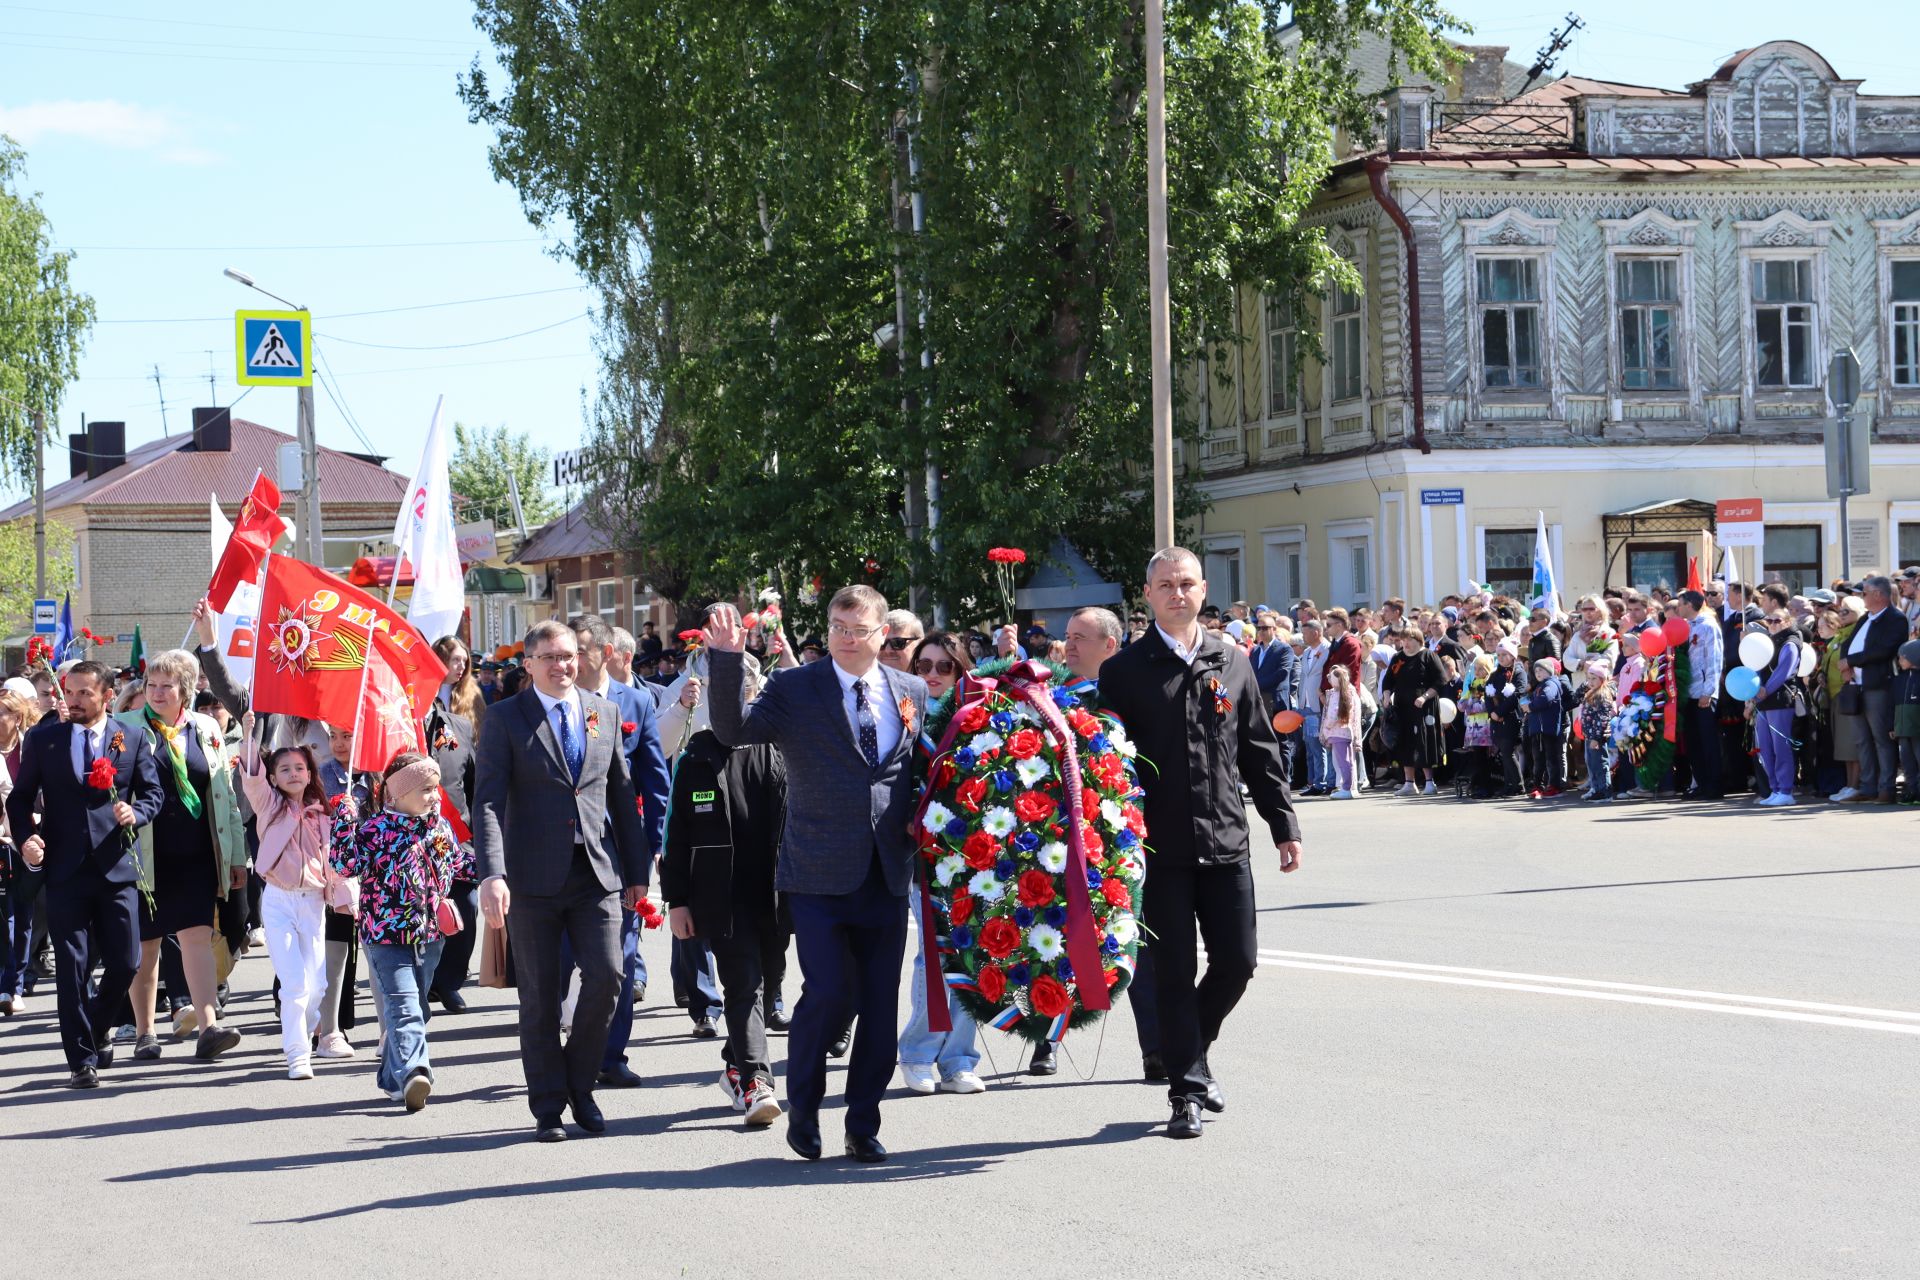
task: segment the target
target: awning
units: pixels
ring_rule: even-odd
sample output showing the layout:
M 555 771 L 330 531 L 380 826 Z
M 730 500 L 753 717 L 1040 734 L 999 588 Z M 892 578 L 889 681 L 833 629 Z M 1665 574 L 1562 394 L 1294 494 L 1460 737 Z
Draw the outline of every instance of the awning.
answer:
M 524 595 L 526 590 L 526 578 L 522 570 L 509 568 L 504 569 L 483 565 L 476 565 L 469 570 L 465 582 L 465 589 L 469 594 L 490 595 Z
M 1611 581 L 1615 560 L 1629 542 L 1649 539 L 1684 540 L 1714 530 L 1716 508 L 1713 502 L 1694 499 L 1669 499 L 1602 516 L 1605 557 L 1605 581 Z

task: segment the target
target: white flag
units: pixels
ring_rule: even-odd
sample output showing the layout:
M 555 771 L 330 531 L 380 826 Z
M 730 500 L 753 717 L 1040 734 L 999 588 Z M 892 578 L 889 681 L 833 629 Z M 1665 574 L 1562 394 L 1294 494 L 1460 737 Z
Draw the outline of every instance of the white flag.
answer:
M 239 688 L 250 688 L 253 673 L 258 611 L 261 599 L 259 582 L 240 583 L 235 589 L 225 612 L 215 614 L 216 644 L 232 682 Z M 213 572 L 217 573 L 219 564 L 232 531 L 232 525 L 224 515 L 217 497 L 210 494 L 211 549 Z
M 407 612 L 408 618 L 430 643 L 456 632 L 465 609 L 464 580 L 458 553 L 449 476 L 449 458 L 446 435 L 441 424 L 442 397 L 437 400 L 423 455 L 400 510 L 393 535 L 397 558 L 412 562 L 414 584 Z
M 1543 513 L 1537 513 L 1537 527 L 1533 563 L 1532 595 L 1529 601 L 1529 609 L 1545 609 L 1555 619 L 1561 616 L 1559 593 Z

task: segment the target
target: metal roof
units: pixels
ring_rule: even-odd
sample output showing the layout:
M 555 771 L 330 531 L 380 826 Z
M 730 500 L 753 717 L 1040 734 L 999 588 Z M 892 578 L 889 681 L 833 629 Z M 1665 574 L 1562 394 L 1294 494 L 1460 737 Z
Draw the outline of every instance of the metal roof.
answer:
M 594 527 L 589 520 L 585 500 L 568 509 L 564 514 L 535 531 L 524 545 L 513 557 L 513 562 L 519 564 L 534 564 L 622 550 L 610 535 Z
M 1495 172 L 1543 170 L 1669 174 L 1894 169 L 1920 168 L 1920 156 L 1904 155 L 1732 158 L 1657 156 L 1635 157 L 1626 156 L 1600 157 L 1565 151 L 1522 151 L 1516 152 L 1457 154 L 1442 152 L 1399 153 L 1388 157 L 1393 164 L 1424 168 Z

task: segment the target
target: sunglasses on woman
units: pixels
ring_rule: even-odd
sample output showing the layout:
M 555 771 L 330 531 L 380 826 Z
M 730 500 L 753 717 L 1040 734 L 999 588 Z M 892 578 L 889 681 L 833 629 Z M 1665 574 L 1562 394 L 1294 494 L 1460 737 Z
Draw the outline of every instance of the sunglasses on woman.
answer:
M 932 659 L 921 658 L 913 665 L 913 672 L 923 677 L 936 672 L 943 676 L 953 676 L 958 668 L 951 658 Z

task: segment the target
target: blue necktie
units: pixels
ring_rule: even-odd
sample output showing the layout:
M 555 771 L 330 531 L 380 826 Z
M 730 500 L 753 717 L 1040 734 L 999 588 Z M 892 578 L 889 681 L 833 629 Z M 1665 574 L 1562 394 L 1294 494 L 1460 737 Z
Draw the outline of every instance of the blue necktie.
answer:
M 859 728 L 860 747 L 871 770 L 877 770 L 880 764 L 878 746 L 877 721 L 867 699 L 867 683 L 863 680 L 855 682 L 854 693 L 856 718 Z
M 562 702 L 556 704 L 555 710 L 559 717 L 559 732 L 563 755 L 573 780 L 578 783 L 583 766 L 584 749 L 576 734 L 569 712 L 569 704 Z

